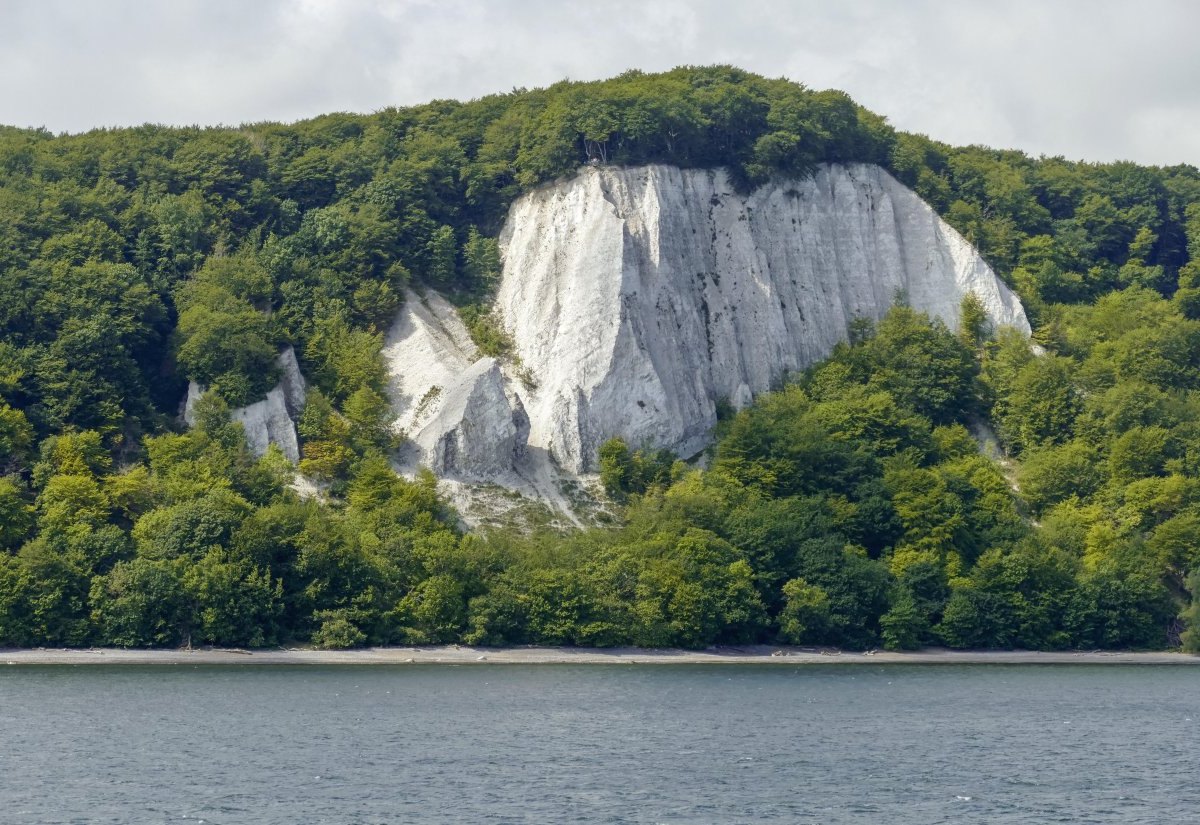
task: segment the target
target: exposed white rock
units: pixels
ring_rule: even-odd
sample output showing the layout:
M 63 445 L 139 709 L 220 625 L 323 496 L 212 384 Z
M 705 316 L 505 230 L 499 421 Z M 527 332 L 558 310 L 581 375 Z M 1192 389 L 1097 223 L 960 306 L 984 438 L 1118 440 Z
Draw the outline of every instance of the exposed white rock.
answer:
M 459 479 L 492 480 L 511 473 L 523 454 L 529 430 L 519 400 L 514 409 L 505 393 L 504 383 L 498 362 L 492 358 L 483 358 L 472 365 L 444 392 L 437 410 L 410 438 L 421 450 L 426 464 L 438 475 L 453 475 Z
M 968 243 L 914 194 L 876 166 L 823 166 L 811 180 L 770 184 L 745 197 L 735 192 L 722 172 L 655 167 L 588 170 L 570 180 L 537 190 L 514 203 L 501 238 L 505 269 L 495 308 L 535 386 L 514 379 L 513 365 L 481 357 L 453 307 L 436 293 L 410 294 L 384 342 L 395 428 L 409 437 L 397 467 L 406 473 L 422 465 L 433 469 L 467 520 L 487 522 L 491 510 L 520 507 L 505 496 L 534 498 L 578 524 L 579 504 L 590 497 L 576 475 L 591 468 L 598 445 L 612 435 L 690 455 L 708 445 L 721 398 L 741 407 L 794 371 L 826 356 L 857 317 L 879 319 L 901 294 L 911 304 L 956 326 L 962 297 L 974 291 L 994 323 L 1029 331 L 1022 307 Z
M 435 292 L 421 296 L 407 292 L 406 302 L 386 338 L 383 354 L 389 374 L 390 395 L 395 416 L 394 427 L 408 437 L 407 459 L 429 467 L 440 476 L 472 481 L 493 480 L 512 475 L 524 455 L 529 425 L 519 398 L 507 387 L 498 362 L 492 357 L 481 358 L 453 307 Z
M 263 400 L 230 411 L 231 419 L 242 424 L 248 446 L 257 455 L 263 455 L 270 444 L 276 444 L 290 461 L 298 462 L 300 457 L 295 421 L 305 404 L 306 388 L 293 348 L 289 346 L 280 354 L 278 361 L 281 371 L 280 381 Z M 194 405 L 206 389 L 192 380 L 184 406 L 184 420 L 190 427 L 195 421 Z
M 410 436 L 439 411 L 444 399 L 444 393 L 457 382 L 466 370 L 479 359 L 479 353 L 454 308 L 441 296 L 433 292 L 420 296 L 410 290 L 405 293 L 405 302 L 387 334 L 382 352 L 389 376 L 389 395 L 395 417 L 395 427 Z
M 575 178 L 531 192 L 513 204 L 500 240 L 505 266 L 496 307 L 523 364 L 537 380 L 537 390 L 516 389 L 530 420 L 530 449 L 549 452 L 565 469 L 578 473 L 591 467 L 599 444 L 613 435 L 690 456 L 707 446 L 721 398 L 742 406 L 792 372 L 827 356 L 855 318 L 880 319 L 899 297 L 955 327 L 962 298 L 974 291 L 995 326 L 1010 325 L 1028 334 L 1029 327 L 1019 300 L 994 274 L 974 249 L 914 193 L 876 165 L 825 165 L 808 180 L 770 183 L 747 196 L 735 192 L 724 172 L 655 166 L 626 169 L 587 169 Z
M 302 373 L 293 347 L 287 346 L 278 357 L 278 362 L 282 372 L 279 387 L 283 392 L 286 406 L 289 413 L 293 418 L 298 418 L 306 403 L 307 385 Z
M 245 407 L 235 409 L 231 411 L 231 418 L 243 425 L 248 446 L 255 455 L 263 455 L 270 444 L 276 444 L 287 458 L 293 462 L 299 461 L 299 451 L 297 435 L 294 421 L 288 411 L 284 392 L 277 386 L 269 391 L 265 399 Z

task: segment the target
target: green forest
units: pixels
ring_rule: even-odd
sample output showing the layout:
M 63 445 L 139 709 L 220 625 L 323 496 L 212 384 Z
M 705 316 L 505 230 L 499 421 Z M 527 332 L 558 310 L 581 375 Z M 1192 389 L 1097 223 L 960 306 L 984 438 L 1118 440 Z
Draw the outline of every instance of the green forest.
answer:
M 1070 161 L 980 147 L 953 147 L 896 129 L 846 96 L 724 67 L 688 68 L 403 108 L 220 129 L 147 126 L 66 135 L 0 126 L 0 646 L 367 645 L 432 643 L 680 646 L 756 643 L 873 648 L 1200 648 L 1200 169 Z M 451 294 L 484 351 L 503 355 L 506 343 L 487 311 L 500 268 L 495 238 L 515 197 L 589 163 L 727 167 L 739 188 L 809 174 L 820 162 L 877 162 L 915 190 L 968 239 L 1024 300 L 1040 355 L 1012 331 L 992 330 L 969 297 L 957 331 L 899 304 L 878 324 L 856 323 L 833 355 L 739 413 L 724 416 L 704 469 L 613 439 L 601 449 L 601 477 L 618 517 L 612 525 L 574 530 L 496 528 L 465 532 L 429 473 L 409 481 L 394 474 L 381 340 L 409 285 Z M 275 448 L 256 458 L 229 413 L 276 384 L 278 352 L 291 344 L 313 389 L 298 423 L 304 476 L 322 482 L 328 495 L 302 497 L 292 487 L 296 469 Z M 178 415 L 189 379 L 209 387 L 188 430 Z

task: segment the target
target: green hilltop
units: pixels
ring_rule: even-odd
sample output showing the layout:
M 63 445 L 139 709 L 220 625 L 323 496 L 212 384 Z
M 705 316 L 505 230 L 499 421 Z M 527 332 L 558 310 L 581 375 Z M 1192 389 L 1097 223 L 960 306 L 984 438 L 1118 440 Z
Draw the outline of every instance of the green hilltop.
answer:
M 861 647 L 1200 647 L 1200 408 L 1200 172 L 1196 167 L 1074 162 L 982 147 L 953 147 L 897 130 L 844 95 L 724 67 L 692 67 L 379 112 L 225 128 L 140 127 L 64 135 L 0 127 L 0 645 L 351 645 L 441 642 L 677 646 L 764 642 Z M 988 331 L 969 304 L 958 332 L 900 305 L 877 326 L 863 325 L 826 361 L 722 424 L 706 470 L 613 440 L 602 451 L 602 479 L 618 511 L 612 525 L 587 529 L 463 530 L 428 475 L 409 482 L 392 473 L 381 337 L 411 282 L 451 294 L 484 351 L 503 354 L 508 344 L 489 316 L 487 298 L 500 273 L 495 237 L 514 198 L 589 163 L 727 168 L 738 187 L 807 175 L 821 162 L 876 162 L 915 190 L 972 243 L 1023 299 L 1042 357 L 1015 335 Z M 299 422 L 303 473 L 328 491 L 305 499 L 291 489 L 292 467 L 274 450 L 255 458 L 228 410 L 261 397 L 277 380 L 276 354 L 291 344 L 313 389 Z M 180 428 L 177 409 L 190 379 L 210 387 L 191 430 Z M 976 440 L 994 429 L 998 454 L 982 455 Z

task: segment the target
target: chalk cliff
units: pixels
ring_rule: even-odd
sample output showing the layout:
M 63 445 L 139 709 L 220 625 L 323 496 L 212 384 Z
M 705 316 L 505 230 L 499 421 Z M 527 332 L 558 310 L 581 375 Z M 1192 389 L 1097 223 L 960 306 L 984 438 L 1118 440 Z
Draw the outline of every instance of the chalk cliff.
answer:
M 956 326 L 963 296 L 972 292 L 981 300 L 993 325 L 1030 329 L 1019 301 L 964 239 L 915 194 L 877 166 L 829 164 L 808 180 L 771 183 L 747 195 L 736 192 L 723 172 L 656 166 L 627 169 L 586 169 L 574 178 L 528 193 L 513 205 L 500 238 L 504 269 L 493 312 L 513 340 L 523 380 L 516 380 L 516 365 L 481 357 L 452 306 L 434 292 L 409 295 L 384 344 L 396 429 L 409 437 L 399 467 L 428 466 L 452 482 L 495 482 L 567 508 L 563 492 L 573 475 L 593 470 L 599 445 L 614 435 L 689 456 L 709 445 L 719 401 L 739 406 L 829 353 L 855 318 L 880 319 L 899 298 Z
M 306 385 L 292 347 L 287 347 L 277 358 L 282 373 L 279 383 L 267 393 L 266 398 L 252 404 L 231 410 L 231 418 L 243 425 L 247 444 L 256 455 L 263 455 L 270 444 L 276 444 L 291 462 L 298 462 L 300 457 L 295 421 L 304 407 L 306 395 Z M 194 424 L 194 405 L 204 392 L 204 388 L 196 382 L 191 381 L 184 407 L 184 420 L 189 426 Z
M 513 203 L 500 238 L 504 269 L 493 312 L 513 341 L 516 359 L 507 363 L 481 356 L 453 307 L 437 293 L 409 294 L 384 343 L 395 429 L 407 437 L 397 468 L 429 467 L 462 491 L 487 481 L 545 500 L 570 520 L 579 491 L 576 475 L 595 469 L 597 447 L 612 435 L 689 457 L 708 445 L 721 401 L 741 407 L 794 372 L 826 356 L 857 318 L 879 319 L 899 299 L 956 327 L 963 297 L 972 292 L 980 299 L 992 324 L 1030 332 L 1021 304 L 968 243 L 915 194 L 877 166 L 823 165 L 808 180 L 776 181 L 745 194 L 736 191 L 722 170 L 686 170 L 665 166 L 584 169 L 574 177 L 530 192 Z M 290 347 L 279 356 L 283 377 L 263 400 L 232 412 L 256 454 L 275 442 L 293 462 L 299 459 L 295 420 L 304 404 L 306 387 Z M 202 387 L 192 383 L 184 410 L 189 424 Z
M 880 319 L 898 298 L 955 326 L 962 298 L 971 291 L 981 300 L 994 326 L 1010 325 L 1028 334 L 1029 326 L 1020 303 L 969 244 L 913 192 L 875 165 L 824 165 L 808 180 L 774 182 L 745 195 L 736 192 L 723 171 L 653 166 L 625 169 L 588 169 L 572 179 L 532 191 L 513 204 L 501 236 L 504 270 L 495 309 L 538 388 L 516 390 L 529 420 L 529 446 L 549 452 L 567 471 L 591 470 L 599 444 L 613 435 L 691 456 L 708 444 L 720 399 L 742 406 L 785 376 L 826 356 L 856 318 Z
M 528 422 L 522 406 L 494 358 L 481 357 L 453 307 L 435 292 L 420 296 L 410 291 L 406 295 L 406 304 L 386 336 L 383 353 L 388 369 L 395 428 L 408 438 L 402 457 L 406 463 L 426 465 L 439 475 L 471 481 L 495 481 L 511 474 L 523 455 L 528 435 Z

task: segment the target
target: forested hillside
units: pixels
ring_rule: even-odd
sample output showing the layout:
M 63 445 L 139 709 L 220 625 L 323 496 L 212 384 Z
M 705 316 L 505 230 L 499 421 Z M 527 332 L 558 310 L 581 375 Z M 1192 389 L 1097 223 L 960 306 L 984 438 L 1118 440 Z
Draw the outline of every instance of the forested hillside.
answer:
M 67 136 L 0 127 L 0 645 L 365 644 L 431 642 L 684 645 L 760 641 L 857 646 L 1159 647 L 1200 644 L 1200 283 L 1200 170 L 1082 163 L 977 147 L 957 148 L 895 130 L 842 95 L 717 67 L 689 68 L 381 112 L 217 129 L 144 127 Z M 485 351 L 505 351 L 486 306 L 500 267 L 494 238 L 515 196 L 588 163 L 728 167 L 739 186 L 806 174 L 819 162 L 881 163 L 956 226 L 1021 295 L 1045 355 L 1035 356 L 1019 336 L 986 329 L 970 305 L 964 330 L 952 331 L 900 305 L 876 328 L 861 324 L 829 360 L 724 422 L 706 471 L 614 441 L 602 450 L 603 481 L 622 511 L 618 526 L 570 532 L 462 531 L 429 476 L 408 482 L 392 473 L 381 338 L 410 284 L 452 293 Z M 303 473 L 328 485 L 327 496 L 303 499 L 290 487 L 294 470 L 276 451 L 255 459 L 228 413 L 275 384 L 277 352 L 290 343 L 314 387 L 299 423 Z M 210 387 L 188 432 L 177 417 L 189 378 Z M 989 422 L 999 437 L 999 461 L 979 452 Z

